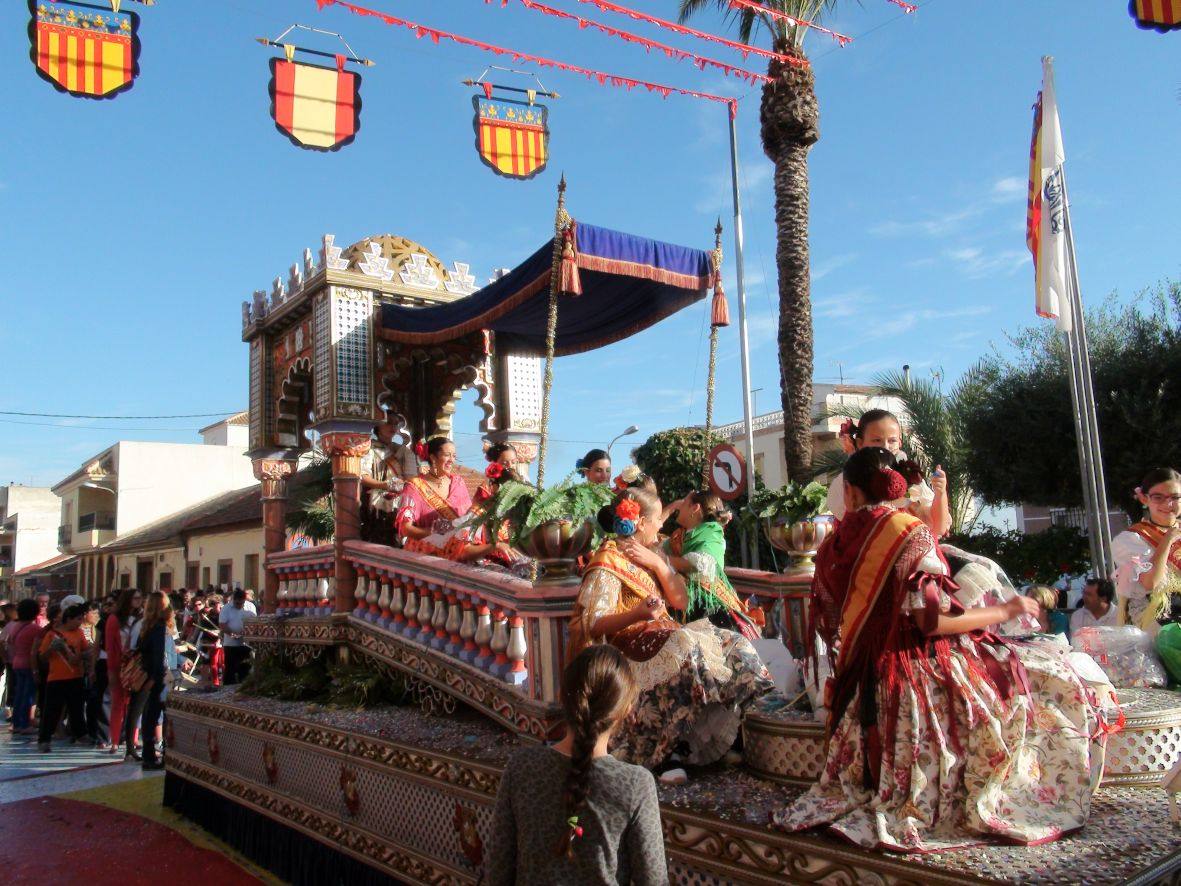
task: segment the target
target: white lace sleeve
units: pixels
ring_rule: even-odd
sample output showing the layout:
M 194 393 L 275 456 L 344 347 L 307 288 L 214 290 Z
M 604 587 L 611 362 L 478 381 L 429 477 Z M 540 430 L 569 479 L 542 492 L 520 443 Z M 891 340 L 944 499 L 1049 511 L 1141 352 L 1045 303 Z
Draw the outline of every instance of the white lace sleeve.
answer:
M 691 565 L 694 572 L 699 574 L 707 581 L 712 581 L 716 578 L 717 566 L 716 562 L 712 556 L 702 552 L 692 552 L 684 555 L 684 557 Z
M 930 508 L 934 501 L 934 492 L 925 480 L 920 482 L 919 487 L 919 502 L 925 507 Z
M 1117 594 L 1121 597 L 1133 600 L 1141 600 L 1147 598 L 1147 591 L 1139 581 L 1140 576 L 1152 569 L 1152 548 L 1138 534 L 1124 530 L 1111 541 L 1112 558 L 1116 567 L 1114 576 Z
M 598 618 L 616 613 L 619 609 L 621 586 L 620 580 L 608 570 L 597 568 L 589 571 L 584 578 L 578 600 L 581 606 L 584 632 L 587 637 L 593 636 L 592 629 Z

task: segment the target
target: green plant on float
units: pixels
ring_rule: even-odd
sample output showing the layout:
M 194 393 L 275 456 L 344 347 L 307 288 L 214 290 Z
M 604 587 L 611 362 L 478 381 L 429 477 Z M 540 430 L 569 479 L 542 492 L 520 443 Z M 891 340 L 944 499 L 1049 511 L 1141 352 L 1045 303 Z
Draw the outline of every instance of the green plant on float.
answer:
M 298 489 L 293 491 L 288 505 L 287 526 L 295 532 L 304 535 L 315 544 L 325 543 L 333 539 L 335 531 L 335 509 L 330 460 L 322 459 L 303 470 L 304 477 Z
M 328 705 L 350 708 L 367 708 L 384 705 L 400 705 L 406 703 L 408 695 L 406 682 L 400 675 L 388 676 L 384 673 L 361 663 L 338 664 L 328 665 L 328 671 L 331 681 L 326 700 Z
M 568 520 L 577 524 L 588 520 L 593 526 L 596 544 L 604 534 L 598 523 L 597 516 L 600 510 L 614 499 L 610 487 L 576 481 L 572 473 L 556 485 L 540 490 L 532 484 L 510 479 L 502 482 L 496 494 L 487 504 L 482 515 L 475 521 L 474 526 L 487 525 L 494 534 L 507 522 L 510 526 L 513 544 L 520 546 L 534 529 L 547 521 Z
M 285 701 L 318 701 L 325 698 L 331 681 L 323 659 L 314 659 L 299 667 L 280 656 L 276 655 L 256 660 L 250 674 L 238 689 L 244 694 L 273 698 Z
M 745 512 L 759 520 L 767 520 L 788 525 L 820 515 L 824 511 L 827 501 L 827 487 L 820 482 L 812 481 L 806 484 L 790 481 L 786 485 L 774 490 L 766 488 L 757 489 L 752 501 L 752 507 Z

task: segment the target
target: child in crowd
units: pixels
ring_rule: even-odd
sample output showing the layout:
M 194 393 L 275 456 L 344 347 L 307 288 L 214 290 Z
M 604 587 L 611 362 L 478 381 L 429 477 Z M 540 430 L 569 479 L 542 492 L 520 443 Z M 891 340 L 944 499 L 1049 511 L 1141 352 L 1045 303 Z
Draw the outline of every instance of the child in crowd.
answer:
M 631 710 L 637 693 L 627 658 L 613 646 L 604 644 L 587 647 L 565 669 L 563 685 L 563 703 L 567 725 L 566 736 L 554 746 L 536 745 L 519 749 L 510 760 L 501 781 L 495 809 L 485 881 L 493 886 L 541 883 L 585 884 L 602 883 L 668 884 L 668 876 L 655 782 L 648 769 L 616 760 L 606 751 L 612 734 Z
M 1034 600 L 1039 606 L 1038 620 L 1041 633 L 1068 636 L 1069 632 L 1069 621 L 1065 613 L 1057 609 L 1057 591 L 1045 585 L 1033 585 L 1026 590 L 1025 595 Z
M 872 409 L 865 412 L 855 424 L 851 421 L 845 423 L 840 434 L 841 445 L 849 455 L 865 447 L 881 447 L 890 452 L 911 471 L 902 471 L 911 485 L 905 498 L 892 504 L 900 508 L 904 508 L 924 521 L 937 540 L 947 533 L 951 526 L 946 477 L 940 465 L 936 466 L 929 484 L 919 476 L 906 476 L 915 471 L 901 450 L 902 432 L 899 420 L 893 413 L 882 409 Z M 827 508 L 839 520 L 844 518 L 846 512 L 842 479 L 838 476 L 829 486 Z

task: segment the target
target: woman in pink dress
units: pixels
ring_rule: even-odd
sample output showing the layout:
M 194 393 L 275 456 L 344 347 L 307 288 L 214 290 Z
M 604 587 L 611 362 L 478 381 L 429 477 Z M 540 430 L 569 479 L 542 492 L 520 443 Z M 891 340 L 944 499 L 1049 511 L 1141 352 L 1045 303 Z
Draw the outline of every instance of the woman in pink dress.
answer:
M 407 481 L 403 490 L 395 520 L 396 531 L 404 549 L 468 563 L 489 555 L 495 551 L 512 552 L 505 542 L 479 544 L 474 542 L 467 528 L 455 524 L 472 509 L 472 501 L 466 485 L 457 472 L 455 445 L 446 437 L 433 437 L 426 444 L 419 443 L 416 453 L 428 463 L 427 471 Z

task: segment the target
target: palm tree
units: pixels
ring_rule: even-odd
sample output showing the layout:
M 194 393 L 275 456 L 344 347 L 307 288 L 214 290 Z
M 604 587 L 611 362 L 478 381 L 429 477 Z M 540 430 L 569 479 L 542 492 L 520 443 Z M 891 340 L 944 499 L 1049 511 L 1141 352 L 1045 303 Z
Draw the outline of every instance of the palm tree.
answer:
M 810 296 L 808 151 L 819 138 L 819 113 L 813 68 L 771 58 L 767 72 L 773 79 L 763 86 L 760 116 L 763 149 L 775 167 L 774 183 L 777 236 L 776 258 L 780 309 L 778 336 L 782 407 L 784 414 L 784 450 L 789 477 L 800 480 L 808 476 L 812 462 L 813 334 Z M 770 34 L 773 51 L 806 60 L 802 45 L 806 29 L 749 8 L 734 10 L 727 0 L 679 0 L 679 19 L 683 22 L 706 7 L 718 7 L 737 25 L 739 40 L 748 44 L 761 26 Z M 763 5 L 797 19 L 815 22 L 838 6 L 838 0 L 762 0 Z

